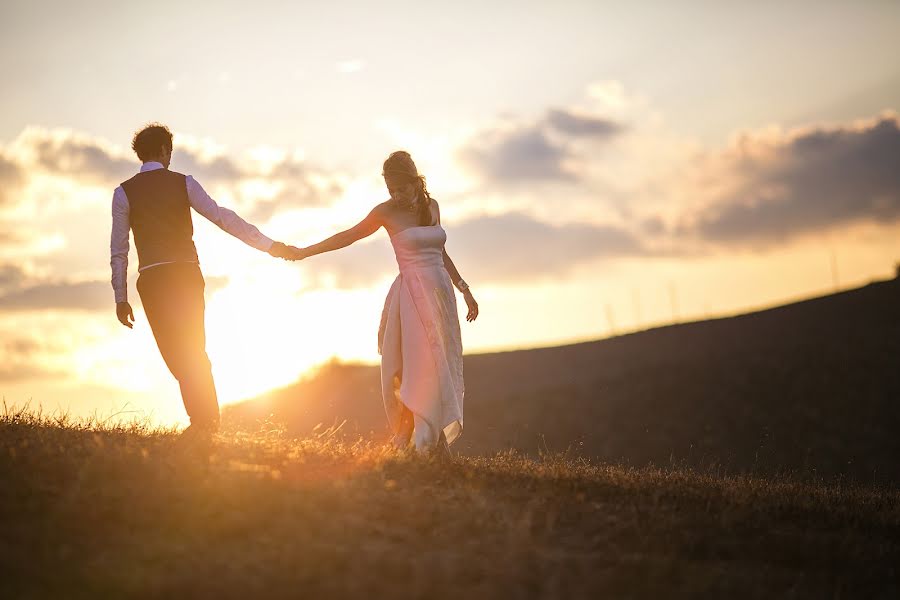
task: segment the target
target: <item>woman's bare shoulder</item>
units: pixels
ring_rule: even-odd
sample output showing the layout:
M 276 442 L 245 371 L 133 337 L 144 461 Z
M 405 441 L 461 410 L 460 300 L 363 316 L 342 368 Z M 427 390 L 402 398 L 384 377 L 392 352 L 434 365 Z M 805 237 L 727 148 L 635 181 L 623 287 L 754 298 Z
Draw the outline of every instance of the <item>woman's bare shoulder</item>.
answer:
M 378 221 L 383 223 L 385 220 L 389 219 L 392 213 L 392 204 L 390 200 L 387 200 L 376 205 L 370 212 L 370 217 L 375 217 Z
M 440 208 L 439 204 L 437 200 L 431 199 L 431 203 L 433 207 L 432 212 L 435 216 L 435 220 L 436 224 L 441 224 L 441 217 Z
M 373 208 L 372 212 L 379 215 L 383 216 L 389 214 L 391 210 L 393 202 L 389 199 L 378 204 Z

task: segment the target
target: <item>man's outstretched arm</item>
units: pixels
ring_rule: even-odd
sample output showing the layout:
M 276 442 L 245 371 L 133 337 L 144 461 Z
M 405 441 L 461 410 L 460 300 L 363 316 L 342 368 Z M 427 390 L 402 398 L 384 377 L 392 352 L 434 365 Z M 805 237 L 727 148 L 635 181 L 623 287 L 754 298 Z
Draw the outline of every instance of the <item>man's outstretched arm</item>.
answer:
M 186 183 L 189 200 L 193 209 L 226 232 L 239 239 L 248 245 L 262 251 L 272 253 L 283 246 L 264 235 L 253 225 L 244 220 L 233 211 L 218 205 L 192 176 L 187 176 Z

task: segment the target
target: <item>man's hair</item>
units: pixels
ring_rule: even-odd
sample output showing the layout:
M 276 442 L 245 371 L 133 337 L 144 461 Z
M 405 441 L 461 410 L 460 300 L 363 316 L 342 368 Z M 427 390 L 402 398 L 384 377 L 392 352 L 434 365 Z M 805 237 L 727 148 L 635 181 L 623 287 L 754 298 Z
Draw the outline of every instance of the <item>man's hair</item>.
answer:
M 135 133 L 132 143 L 132 148 L 135 152 L 140 160 L 145 162 L 160 155 L 164 148 L 170 150 L 172 149 L 173 136 L 170 130 L 164 125 L 157 123 L 150 123 L 142 129 Z

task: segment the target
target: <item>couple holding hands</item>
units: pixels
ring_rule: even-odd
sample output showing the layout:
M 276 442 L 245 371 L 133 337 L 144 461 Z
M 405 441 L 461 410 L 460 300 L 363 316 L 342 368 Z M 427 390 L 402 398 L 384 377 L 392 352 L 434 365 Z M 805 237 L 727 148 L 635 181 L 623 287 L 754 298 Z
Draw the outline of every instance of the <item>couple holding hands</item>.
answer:
M 404 448 L 413 443 L 417 449 L 445 454 L 462 431 L 464 386 L 461 334 L 453 285 L 463 294 L 467 307 L 467 322 L 478 317 L 478 304 L 444 247 L 448 236 L 441 225 L 439 205 L 431 196 L 409 153 L 402 151 L 392 153 L 383 164 L 383 175 L 390 198 L 376 206 L 361 222 L 318 243 L 300 249 L 271 240 L 232 211 L 217 205 L 193 177 L 168 170 L 173 150 L 173 134 L 163 125 L 151 124 L 135 134 L 132 146 L 142 164 L 139 173 L 115 189 L 112 204 L 111 264 L 118 321 L 131 329 L 134 316 L 127 298 L 127 271 L 130 233 L 134 239 L 139 261 L 137 288 L 148 321 L 164 361 L 180 385 L 183 401 L 191 422 L 187 432 L 209 434 L 218 429 L 219 409 L 210 363 L 205 349 L 204 282 L 193 238 L 192 208 L 228 233 L 259 250 L 287 260 L 299 260 L 348 246 L 385 227 L 393 247 L 400 271 L 387 296 L 378 333 L 383 399 L 394 446 Z

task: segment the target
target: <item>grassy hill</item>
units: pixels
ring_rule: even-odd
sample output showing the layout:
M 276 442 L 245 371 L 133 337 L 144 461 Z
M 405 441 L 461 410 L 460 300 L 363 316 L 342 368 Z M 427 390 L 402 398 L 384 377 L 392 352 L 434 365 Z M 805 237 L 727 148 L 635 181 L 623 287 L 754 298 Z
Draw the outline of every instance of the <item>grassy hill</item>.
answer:
M 682 470 L 638 469 L 589 463 L 571 456 L 547 455 L 532 459 L 513 453 L 459 459 L 447 465 L 360 442 L 345 446 L 328 430 L 307 439 L 293 439 L 280 430 L 226 431 L 210 444 L 190 443 L 171 432 L 138 426 L 113 428 L 7 413 L 0 420 L 0 598 L 35 598 L 597 598 L 726 597 L 737 598 L 891 598 L 900 593 L 900 495 L 897 490 L 746 477 L 715 477 Z
M 795 477 L 855 480 L 864 483 L 900 484 L 900 299 L 900 280 L 894 279 L 853 290 L 735 317 L 675 325 L 580 345 L 466 356 L 466 429 L 455 449 L 467 456 L 486 456 L 511 448 L 530 455 L 543 451 L 566 451 L 600 461 L 636 466 L 675 464 L 720 473 L 791 474 Z M 331 364 L 307 380 L 230 408 L 227 417 L 237 423 L 252 423 L 268 418 L 282 423 L 292 434 L 305 435 L 321 422 L 327 425 L 347 421 L 342 431 L 349 441 L 363 435 L 377 440 L 386 434 L 377 367 Z
M 900 347 L 900 281 L 889 282 L 734 318 L 671 326 L 587 344 L 467 357 L 466 430 L 451 464 L 386 449 L 377 367 L 332 364 L 310 379 L 227 410 L 223 434 L 203 443 L 143 425 L 113 426 L 7 411 L 0 418 L 0 598 L 473 598 L 844 598 L 900 598 L 900 438 Z

